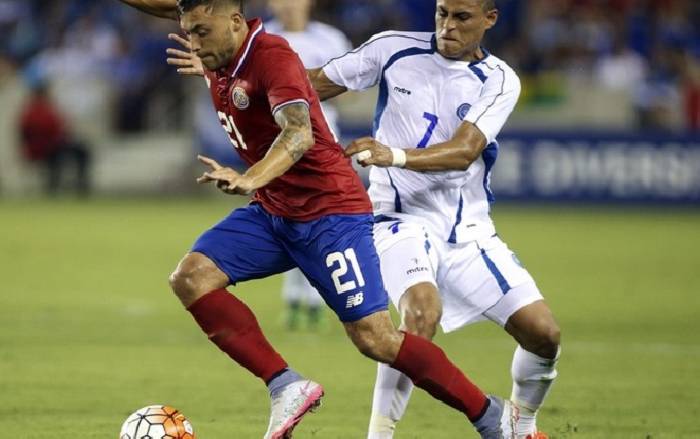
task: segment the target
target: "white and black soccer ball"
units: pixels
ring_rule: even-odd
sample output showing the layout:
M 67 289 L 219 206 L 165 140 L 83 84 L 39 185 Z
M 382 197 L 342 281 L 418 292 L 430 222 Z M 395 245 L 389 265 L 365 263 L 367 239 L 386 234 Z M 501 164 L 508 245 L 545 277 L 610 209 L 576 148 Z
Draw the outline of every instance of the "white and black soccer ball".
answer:
M 119 439 L 195 439 L 195 435 L 192 426 L 185 416 L 176 409 L 163 405 L 153 405 L 139 409 L 128 417 L 122 426 L 119 437 Z

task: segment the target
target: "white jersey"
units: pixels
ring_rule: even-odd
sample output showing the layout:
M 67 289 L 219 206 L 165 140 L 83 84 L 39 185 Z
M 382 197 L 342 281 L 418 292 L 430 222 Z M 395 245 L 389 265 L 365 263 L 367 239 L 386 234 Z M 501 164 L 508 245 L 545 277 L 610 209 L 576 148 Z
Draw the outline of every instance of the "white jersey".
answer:
M 468 242 L 494 235 L 495 229 L 489 215 L 489 204 L 494 200 L 489 188 L 490 174 L 498 153 L 497 136 L 515 106 L 520 93 L 519 77 L 505 62 L 488 53 L 481 61 L 471 63 L 447 59 L 437 53 L 434 33 L 402 32 L 388 31 L 376 35 L 359 48 L 329 62 L 322 70 L 330 80 L 351 90 L 363 90 L 379 84 L 379 95 L 373 130 L 376 140 L 393 147 L 410 148 L 425 148 L 451 139 L 464 120 L 475 124 L 485 135 L 488 145 L 481 156 L 465 171 L 434 172 L 424 173 L 403 169 L 373 167 L 370 172 L 370 194 L 376 215 L 407 217 L 424 222 L 438 239 L 453 243 Z
M 304 32 L 286 32 L 280 22 L 272 20 L 265 23 L 265 28 L 268 33 L 279 35 L 286 39 L 292 48 L 299 56 L 305 67 L 309 69 L 321 67 L 331 59 L 341 55 L 351 49 L 351 43 L 341 31 L 329 25 L 316 21 L 309 22 Z M 338 133 L 337 124 L 337 111 L 330 105 L 322 102 L 322 107 L 327 120 L 334 133 Z

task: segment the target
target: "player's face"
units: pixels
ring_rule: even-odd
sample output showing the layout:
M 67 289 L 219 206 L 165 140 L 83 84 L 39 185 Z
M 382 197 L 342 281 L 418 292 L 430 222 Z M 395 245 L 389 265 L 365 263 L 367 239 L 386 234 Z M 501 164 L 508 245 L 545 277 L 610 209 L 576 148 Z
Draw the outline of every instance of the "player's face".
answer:
M 437 44 L 439 53 L 448 58 L 457 59 L 466 59 L 473 55 L 481 43 L 485 32 L 496 24 L 498 16 L 497 10 L 484 11 L 482 0 L 437 0 L 436 23 L 436 32 Z
M 193 52 L 199 56 L 205 68 L 209 70 L 215 70 L 227 66 L 235 55 L 242 44 L 246 36 L 245 32 L 241 32 L 245 21 L 240 12 L 233 10 L 212 10 L 209 6 L 201 5 L 182 15 L 181 20 L 181 27 L 190 38 Z

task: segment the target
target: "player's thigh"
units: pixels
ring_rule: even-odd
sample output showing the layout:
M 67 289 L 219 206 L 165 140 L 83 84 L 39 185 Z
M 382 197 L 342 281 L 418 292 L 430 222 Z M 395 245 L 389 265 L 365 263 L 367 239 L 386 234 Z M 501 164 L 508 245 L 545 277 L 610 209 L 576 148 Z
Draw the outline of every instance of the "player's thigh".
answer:
M 295 261 L 326 302 L 344 323 L 355 321 L 379 311 L 386 310 L 388 306 L 388 299 L 382 281 L 378 256 L 374 246 L 372 231 L 373 220 L 371 215 L 329 215 L 318 220 L 306 223 L 297 223 L 290 232 L 290 251 Z
M 497 235 L 480 244 L 482 259 L 489 272 L 497 282 L 502 296 L 495 305 L 484 312 L 484 316 L 500 325 L 505 326 L 509 318 L 517 311 L 535 302 L 544 300 L 533 278 L 514 253 Z
M 268 214 L 255 203 L 246 207 L 234 210 L 230 215 L 200 236 L 193 246 L 192 251 L 203 254 L 208 258 L 224 273 L 228 276 L 230 284 L 252 279 L 261 278 L 274 274 L 286 271 L 294 267 L 293 261 L 271 227 Z
M 510 309 L 541 299 L 541 295 L 533 293 L 532 289 L 519 289 L 515 292 L 516 287 L 534 282 L 527 270 L 522 266 L 516 256 L 498 236 L 495 236 L 469 243 L 453 246 L 449 251 L 449 265 L 439 278 L 439 282 L 443 295 L 443 330 L 450 331 L 460 327 L 486 318 L 494 321 L 503 327 L 509 316 L 516 310 Z
M 403 297 L 409 289 L 421 284 L 431 284 L 437 290 L 436 276 L 437 266 L 437 258 L 434 251 L 434 246 L 431 242 L 428 234 L 423 227 L 415 223 L 383 221 L 374 224 L 374 240 L 379 256 L 382 276 L 384 284 L 394 306 L 400 310 Z

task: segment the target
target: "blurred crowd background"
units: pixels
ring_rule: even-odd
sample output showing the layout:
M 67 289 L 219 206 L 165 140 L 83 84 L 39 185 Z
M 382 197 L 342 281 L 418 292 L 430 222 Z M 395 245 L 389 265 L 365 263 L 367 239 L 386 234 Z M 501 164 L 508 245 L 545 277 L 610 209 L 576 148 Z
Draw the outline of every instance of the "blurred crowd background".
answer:
M 485 46 L 491 52 L 509 62 L 523 78 L 523 95 L 507 129 L 594 129 L 620 131 L 646 130 L 673 133 L 697 133 L 700 128 L 700 6 L 698 0 L 499 0 L 500 22 L 489 34 Z M 201 84 L 181 79 L 165 62 L 165 49 L 174 45 L 166 39 L 166 33 L 178 30 L 177 23 L 148 17 L 114 0 L 0 0 L 0 97 L 3 101 L 0 126 L 0 188 L 11 186 L 1 162 L 10 160 L 12 146 L 23 131 L 18 119 L 31 91 L 45 87 L 82 148 L 104 151 L 115 145 L 145 137 L 182 142 L 182 133 L 194 133 L 195 143 L 220 138 L 218 123 L 203 121 L 210 117 Z M 355 47 L 375 33 L 387 29 L 431 31 L 434 25 L 434 0 L 315 0 L 312 17 L 341 29 Z M 373 96 L 350 97 L 339 103 L 341 130 L 346 133 L 360 133 L 367 128 L 374 108 Z M 247 1 L 247 15 L 270 17 L 265 0 Z

